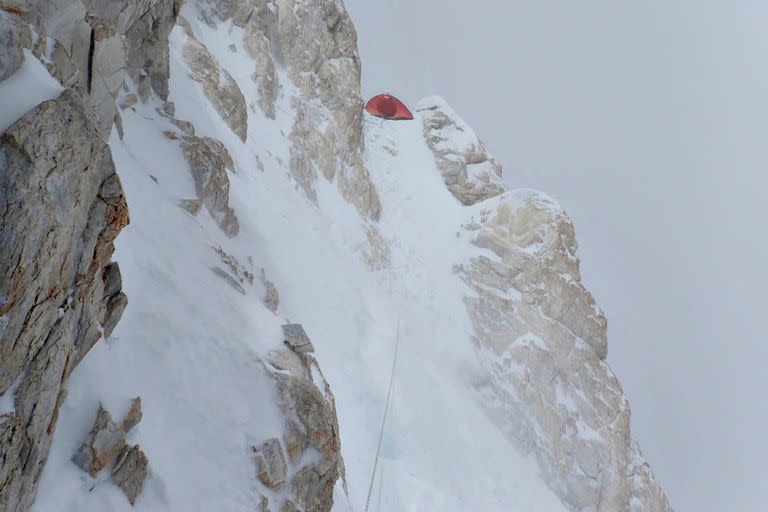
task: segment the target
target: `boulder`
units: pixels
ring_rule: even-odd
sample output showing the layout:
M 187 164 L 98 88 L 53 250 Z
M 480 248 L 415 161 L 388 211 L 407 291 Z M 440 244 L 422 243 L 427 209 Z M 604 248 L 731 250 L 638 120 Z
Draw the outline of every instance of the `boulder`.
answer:
M 111 465 L 122 451 L 126 444 L 126 436 L 122 426 L 115 424 L 109 412 L 100 406 L 94 425 L 81 446 L 72 458 L 73 462 L 84 471 L 95 477 L 102 469 Z
M 464 205 L 471 205 L 503 193 L 505 188 L 502 178 L 502 167 L 487 151 L 484 145 L 470 127 L 439 97 L 432 97 L 421 100 L 415 108 L 423 125 L 423 133 L 428 145 L 434 154 L 437 165 L 442 175 L 444 182 L 452 194 Z
M 148 472 L 148 459 L 138 445 L 130 447 L 125 447 L 118 457 L 111 474 L 111 479 L 117 486 L 121 488 L 131 504 L 134 505 L 141 491 Z
M 294 352 L 302 354 L 314 352 L 314 348 L 303 328 L 300 324 L 286 324 L 282 326 L 284 341 Z
M 231 0 L 189 0 L 194 2 L 203 20 L 212 25 L 219 21 L 230 21 L 244 31 L 243 45 L 254 62 L 253 78 L 259 91 L 258 105 L 267 117 L 274 117 L 278 78 L 276 71 L 278 65 L 287 70 L 288 77 L 300 91 L 290 104 L 295 112 L 295 120 L 289 136 L 292 145 L 289 168 L 298 185 L 311 201 L 317 202 L 316 179 L 335 181 L 342 196 L 355 207 L 363 218 L 377 220 L 381 209 L 380 199 L 363 159 L 363 102 L 360 92 L 360 61 L 357 51 L 357 34 L 341 0 L 325 0 L 319 3 L 291 0 L 238 2 Z
M 276 313 L 277 309 L 278 309 L 280 300 L 278 291 L 275 285 L 271 281 L 267 279 L 264 269 L 262 269 L 260 276 L 264 289 L 263 303 L 271 312 Z

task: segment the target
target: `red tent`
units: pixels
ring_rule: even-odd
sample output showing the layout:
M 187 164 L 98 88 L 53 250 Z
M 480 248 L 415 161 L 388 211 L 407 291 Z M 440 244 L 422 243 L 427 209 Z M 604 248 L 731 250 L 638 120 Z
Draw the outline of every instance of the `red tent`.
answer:
M 387 94 L 380 94 L 370 99 L 365 106 L 365 110 L 372 115 L 392 120 L 413 120 L 413 115 L 403 103 L 403 102 L 391 95 Z

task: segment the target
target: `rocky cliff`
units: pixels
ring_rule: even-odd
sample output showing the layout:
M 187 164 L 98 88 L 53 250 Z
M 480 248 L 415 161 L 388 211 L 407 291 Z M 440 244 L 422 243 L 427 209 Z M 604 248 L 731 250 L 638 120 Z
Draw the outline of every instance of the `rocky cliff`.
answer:
M 504 510 L 665 512 L 671 508 L 629 433 L 629 406 L 607 362 L 607 321 L 580 279 L 573 226 L 556 203 L 538 192 L 507 190 L 498 163 L 468 125 L 439 97 L 418 103 L 414 122 L 394 124 L 364 114 L 355 29 L 340 0 L 94 0 L 0 0 L 0 104 L 9 106 L 0 119 L 0 510 L 245 510 L 314 512 L 357 509 L 375 484 L 378 509 Z M 392 352 L 399 345 L 391 420 L 380 424 Z M 110 413 L 128 408 L 125 422 L 113 422 Z M 382 468 L 369 483 L 374 452 Z M 98 474 L 108 468 L 114 486 Z

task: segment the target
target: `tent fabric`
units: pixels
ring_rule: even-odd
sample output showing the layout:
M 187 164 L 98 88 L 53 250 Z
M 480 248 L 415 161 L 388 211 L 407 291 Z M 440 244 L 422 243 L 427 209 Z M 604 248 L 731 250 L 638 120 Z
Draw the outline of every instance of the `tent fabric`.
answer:
M 393 120 L 413 120 L 413 115 L 408 109 L 402 101 L 389 94 L 380 94 L 370 99 L 365 106 L 365 110 L 372 115 L 386 119 Z

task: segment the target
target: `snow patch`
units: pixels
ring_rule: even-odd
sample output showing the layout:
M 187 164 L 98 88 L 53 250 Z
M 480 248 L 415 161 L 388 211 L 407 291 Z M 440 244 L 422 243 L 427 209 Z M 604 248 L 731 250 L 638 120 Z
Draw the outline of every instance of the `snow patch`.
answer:
M 30 51 L 24 49 L 24 61 L 21 67 L 11 76 L 5 80 L 0 82 L 0 98 L 3 98 L 3 105 L 0 111 L 0 133 L 5 131 L 27 112 L 35 107 L 43 101 L 54 99 L 59 96 L 63 89 L 61 85 L 50 75 L 45 67 Z

